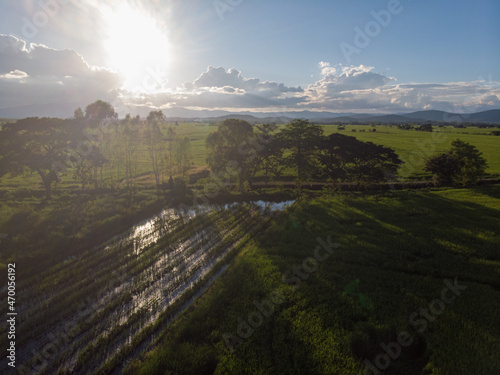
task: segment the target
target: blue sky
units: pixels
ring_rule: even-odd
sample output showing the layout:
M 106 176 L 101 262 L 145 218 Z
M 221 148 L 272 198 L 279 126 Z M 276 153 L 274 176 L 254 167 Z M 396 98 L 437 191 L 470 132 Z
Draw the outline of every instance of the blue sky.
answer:
M 239 111 L 321 110 L 336 112 L 408 112 L 425 109 L 436 109 L 460 112 L 500 108 L 500 1 L 433 0 L 320 0 L 312 1 L 284 0 L 125 0 L 107 1 L 85 0 L 7 0 L 0 5 L 0 109 L 21 106 L 31 108 L 50 103 L 60 103 L 62 107 L 83 106 L 97 99 L 109 100 L 122 112 L 144 107 L 167 110 L 174 107 Z

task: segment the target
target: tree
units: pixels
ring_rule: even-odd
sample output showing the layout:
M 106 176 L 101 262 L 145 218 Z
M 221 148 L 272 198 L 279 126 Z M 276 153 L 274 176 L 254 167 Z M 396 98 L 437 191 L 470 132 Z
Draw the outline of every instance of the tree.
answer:
M 173 127 L 169 126 L 167 130 L 167 140 L 169 143 L 169 170 L 170 180 L 172 180 L 173 163 L 174 159 L 173 157 L 174 147 L 174 142 L 176 139 L 176 133 Z
M 257 154 L 259 160 L 258 167 L 263 171 L 266 178 L 266 186 L 272 176 L 280 177 L 283 169 L 283 148 L 279 137 L 274 136 L 270 133 L 277 129 L 275 124 L 263 124 L 257 126 L 258 132 L 257 137 L 260 141 L 261 147 Z
M 257 153 L 259 147 L 255 147 L 255 139 L 252 125 L 246 121 L 238 119 L 225 119 L 219 126 L 216 132 L 209 134 L 206 140 L 207 154 L 208 152 L 207 163 L 214 173 L 225 173 L 230 176 L 236 174 L 238 177 L 239 190 L 242 191 L 244 182 L 251 183 L 252 178 L 255 173 L 255 167 L 257 163 Z
M 442 154 L 436 155 L 428 159 L 425 164 L 424 170 L 433 174 L 434 183 L 437 185 L 453 185 L 453 176 L 455 172 L 458 168 L 458 162 L 456 158 L 449 153 L 444 153 Z
M 93 146 L 96 150 L 94 153 L 89 155 L 90 159 L 88 161 L 92 163 L 94 175 L 92 179 L 93 179 L 96 191 L 100 185 L 98 183 L 97 172 L 100 168 L 101 180 L 102 182 L 102 171 L 104 164 L 107 160 L 102 155 L 102 142 L 104 135 L 98 128 L 102 123 L 103 121 L 110 120 L 116 120 L 118 116 L 113 107 L 110 103 L 100 100 L 97 101 L 88 105 L 85 110 L 85 117 L 86 123 L 85 130 L 89 136 L 98 137 L 96 142 L 93 142 Z M 80 115 L 78 109 L 75 112 L 75 118 Z
M 51 197 L 52 183 L 58 181 L 57 168 L 62 166 L 66 166 L 66 148 L 68 144 L 68 122 L 64 120 L 52 118 L 35 118 L 37 117 L 20 120 L 15 123 L 4 124 L 0 133 L 0 177 L 8 173 L 15 175 L 20 175 L 27 169 L 39 174 L 46 192 L 47 197 Z
M 387 174 L 395 174 L 402 163 L 398 156 L 393 149 L 377 145 L 371 142 L 362 142 L 353 137 L 337 133 L 331 133 L 322 143 L 322 151 L 320 157 L 322 166 L 321 177 L 336 180 L 351 180 L 355 181 L 359 184 L 364 183 L 372 183 L 384 181 Z
M 424 124 L 417 128 L 416 129 L 417 131 L 432 132 L 433 132 L 433 128 L 432 124 Z
M 426 161 L 425 170 L 434 174 L 435 183 L 444 185 L 465 186 L 476 184 L 484 175 L 487 165 L 486 160 L 482 157 L 482 153 L 474 146 L 458 139 L 451 143 L 451 148 L 445 153 L 430 158 Z
M 74 153 L 70 160 L 75 160 L 76 162 L 73 174 L 73 178 L 82 183 L 82 190 L 84 190 L 86 184 L 90 184 L 94 182 L 97 186 L 97 176 L 96 172 L 97 168 L 102 166 L 107 160 L 102 154 L 98 147 L 92 144 L 87 144 L 86 152 L 82 152 L 76 147 L 72 148 Z M 71 142 L 72 145 L 76 145 L 80 141 L 77 139 Z
M 77 120 L 82 120 L 86 117 L 85 116 L 81 108 L 79 106 L 74 112 L 74 119 Z
M 163 142 L 161 130 L 159 124 L 164 122 L 165 120 L 164 114 L 160 111 L 152 111 L 148 114 L 147 119 L 145 133 L 145 139 L 149 152 L 152 164 L 153 171 L 157 188 L 159 188 L 163 180 L 163 173 L 162 158 L 164 153 L 163 146 Z
M 139 116 L 132 118 L 128 113 L 125 118 L 121 123 L 120 135 L 121 145 L 121 149 L 125 162 L 125 177 L 127 184 L 129 190 L 133 190 L 134 183 L 133 182 L 133 178 L 135 171 L 135 167 L 137 163 L 136 156 L 136 152 L 140 143 L 139 126 L 140 119 Z
M 85 110 L 85 118 L 90 121 L 98 122 L 107 119 L 116 119 L 117 115 L 115 111 L 113 106 L 109 103 L 101 100 L 97 100 L 97 101 L 88 105 Z M 78 109 L 75 112 L 75 117 L 76 117 Z
M 179 174 L 183 175 L 189 170 L 191 161 L 192 159 L 191 142 L 188 136 L 178 139 L 176 146 L 176 160 Z
M 74 179 L 81 183 L 83 191 L 87 184 L 94 183 L 97 190 L 97 169 L 101 166 L 101 177 L 102 175 L 102 166 L 107 160 L 103 155 L 100 145 L 102 139 L 98 139 L 95 135 L 96 131 L 85 118 L 79 107 L 74 114 L 74 118 L 69 120 L 68 136 L 70 155 L 68 159 L 72 167 L 73 175 Z
M 312 124 L 307 120 L 292 120 L 278 135 L 281 143 L 284 148 L 289 150 L 290 154 L 284 159 L 286 165 L 296 169 L 299 180 L 303 181 L 312 175 L 317 166 L 317 155 L 321 143 L 323 132 L 322 128 L 318 125 Z

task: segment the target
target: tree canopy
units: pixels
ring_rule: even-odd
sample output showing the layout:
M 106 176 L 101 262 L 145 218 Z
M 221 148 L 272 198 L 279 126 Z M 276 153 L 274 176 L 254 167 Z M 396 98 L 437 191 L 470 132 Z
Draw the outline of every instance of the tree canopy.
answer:
M 483 176 L 487 166 L 486 160 L 482 157 L 482 153 L 474 146 L 461 140 L 457 139 L 451 143 L 451 148 L 445 153 L 434 156 L 430 158 L 426 161 L 425 170 L 429 172 L 433 173 L 436 184 L 447 185 L 462 186 L 475 185 Z
M 312 124 L 307 120 L 293 120 L 278 134 L 281 141 L 282 147 L 289 150 L 289 155 L 284 160 L 286 165 L 296 169 L 298 178 L 302 181 L 312 176 L 312 172 L 317 168 L 317 155 L 320 145 L 323 133 L 322 127 Z
M 58 180 L 55 166 L 66 165 L 66 148 L 68 144 L 68 121 L 55 118 L 34 118 L 22 119 L 14 123 L 9 123 L 2 126 L 0 141 L 0 176 L 10 173 L 12 175 L 19 175 L 28 170 L 38 173 L 42 180 L 47 196 L 51 195 L 51 185 Z
M 101 100 L 97 100 L 97 101 L 88 105 L 85 110 L 85 119 L 92 121 L 98 121 L 108 119 L 113 119 L 118 118 L 113 106 L 109 103 Z M 80 115 L 77 108 L 75 112 L 75 117 Z
M 238 168 L 240 187 L 242 182 L 251 182 L 256 172 L 261 171 L 268 180 L 271 175 L 279 176 L 285 168 L 294 169 L 299 180 L 313 179 L 325 181 L 354 181 L 359 184 L 384 181 L 387 175 L 395 175 L 402 162 L 393 149 L 368 142 L 362 142 L 353 137 L 335 133 L 325 137 L 321 127 L 306 120 L 294 120 L 276 133 L 274 127 L 269 124 L 257 126 L 255 131 L 248 122 L 241 120 L 226 120 L 207 139 L 208 163 L 214 173 L 222 171 L 229 165 L 236 165 Z
M 254 133 L 252 125 L 246 121 L 238 119 L 226 119 L 218 128 L 216 132 L 209 134 L 206 141 L 208 155 L 206 160 L 213 172 L 220 173 L 222 172 L 228 175 L 237 175 L 240 191 L 244 182 L 249 182 L 254 173 L 256 162 L 256 154 L 257 150 L 250 145 L 254 137 Z

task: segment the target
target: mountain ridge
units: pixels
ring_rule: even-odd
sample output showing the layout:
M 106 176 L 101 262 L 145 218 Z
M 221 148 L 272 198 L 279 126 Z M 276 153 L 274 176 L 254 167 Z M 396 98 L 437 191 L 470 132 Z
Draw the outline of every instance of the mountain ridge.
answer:
M 236 118 L 243 119 L 251 123 L 275 122 L 279 123 L 288 122 L 294 119 L 306 119 L 320 124 L 337 123 L 389 123 L 393 124 L 413 122 L 417 124 L 428 123 L 467 123 L 500 124 L 500 109 L 489 110 L 472 113 L 455 113 L 436 110 L 429 110 L 406 113 L 389 114 L 346 113 L 301 111 L 267 112 L 252 112 L 248 111 L 234 112 L 219 110 L 194 110 L 181 107 L 162 109 L 168 121 L 217 122 L 230 118 Z M 73 110 L 79 107 L 78 103 L 70 103 L 62 107 L 58 104 L 22 106 L 11 108 L 0 108 L 0 118 L 18 119 L 28 117 L 52 117 L 69 118 L 73 116 Z M 151 110 L 157 110 L 156 108 L 128 106 L 115 109 L 122 118 L 127 113 L 145 118 Z

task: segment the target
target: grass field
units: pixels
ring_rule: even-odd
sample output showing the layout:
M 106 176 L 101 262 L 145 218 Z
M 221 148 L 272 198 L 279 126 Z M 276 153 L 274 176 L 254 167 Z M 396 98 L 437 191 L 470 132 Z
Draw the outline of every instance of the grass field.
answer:
M 18 290 L 25 329 L 20 338 L 22 362 L 33 365 L 32 353 L 44 348 L 47 334 L 69 320 L 78 323 L 82 333 L 50 359 L 50 369 L 82 374 L 93 370 L 111 374 L 125 364 L 127 373 L 240 374 L 362 374 L 368 366 L 386 367 L 383 373 L 397 375 L 495 374 L 500 372 L 500 325 L 496 316 L 500 306 L 500 234 L 500 187 L 495 185 L 468 189 L 436 189 L 417 191 L 389 191 L 375 194 L 347 193 L 321 196 L 321 192 L 268 191 L 278 196 L 298 194 L 299 200 L 281 216 L 264 218 L 248 207 L 236 212 L 227 210 L 189 222 L 182 222 L 140 254 L 135 254 L 136 241 L 109 248 L 102 245 L 132 225 L 170 205 L 194 201 L 190 190 L 160 194 L 155 190 L 146 147 L 141 144 L 135 165 L 136 190 L 84 191 L 66 175 L 51 199 L 45 199 L 37 174 L 3 178 L 0 184 L 0 233 L 8 235 L 2 238 L 1 269 L 11 262 L 19 263 Z M 428 178 L 422 173 L 423 157 L 446 150 L 456 137 L 477 146 L 489 162 L 489 174 L 500 174 L 499 137 L 474 134 L 485 129 L 438 128 L 432 133 L 406 131 L 391 127 L 348 126 L 341 133 L 394 148 L 404 161 L 403 178 Z M 217 127 L 194 123 L 175 126 L 178 137 L 190 136 L 194 167 L 206 169 L 205 138 Z M 223 269 L 230 262 L 226 272 L 179 317 L 171 320 L 219 269 Z M 104 188 L 121 182 L 115 168 L 123 162 L 116 155 L 104 169 Z M 265 199 L 256 190 L 246 194 L 227 192 L 217 197 L 218 201 Z M 100 308 L 84 321 L 78 312 L 78 302 L 87 296 Z M 171 282 L 169 295 L 180 297 L 172 308 L 164 300 L 163 281 Z M 204 256 L 208 247 L 214 260 L 230 251 L 231 258 L 216 264 Z M 207 278 L 193 278 L 206 265 L 214 266 Z M 122 285 L 117 289 L 112 275 L 118 270 L 123 273 Z M 326 135 L 337 131 L 337 126 L 324 126 Z M 114 289 L 122 291 L 110 297 L 105 294 Z M 153 350 L 138 356 L 146 347 Z M 50 305 L 42 300 L 52 297 Z
M 412 174 L 416 177 L 428 176 L 423 170 L 426 158 L 434 154 L 445 152 L 450 147 L 453 140 L 460 139 L 477 147 L 483 154 L 488 163 L 487 173 L 493 175 L 500 175 L 500 137 L 490 135 L 492 129 L 483 129 L 472 127 L 463 129 L 450 127 L 435 127 L 433 133 L 402 130 L 394 126 L 376 126 L 376 132 L 371 132 L 372 128 L 368 126 L 356 125 L 346 126 L 346 130 L 340 131 L 342 134 L 354 136 L 360 140 L 367 141 L 393 148 L 405 163 L 401 169 L 402 174 Z M 325 134 L 337 132 L 337 126 L 324 126 Z
M 368 126 L 358 125 L 348 125 L 341 133 L 358 138 L 363 141 L 369 141 L 393 148 L 405 163 L 402 167 L 400 173 L 400 179 L 427 179 L 431 176 L 423 171 L 425 160 L 428 156 L 445 151 L 449 148 L 452 141 L 458 138 L 475 146 L 481 151 L 488 162 L 487 174 L 491 176 L 500 176 L 500 137 L 487 135 L 491 133 L 491 129 L 470 128 L 458 129 L 451 127 L 436 128 L 434 133 L 401 130 L 393 126 L 376 126 L 376 132 L 371 132 L 372 128 Z M 191 141 L 192 162 L 195 167 L 206 167 L 206 157 L 205 140 L 209 133 L 216 130 L 216 127 L 201 123 L 182 123 L 174 127 L 178 137 L 188 136 Z M 137 184 L 146 186 L 154 183 L 151 171 L 151 165 L 146 147 L 142 144 L 137 153 L 135 172 Z M 0 187 L 4 189 L 31 188 L 43 188 L 38 174 L 28 173 L 22 176 L 13 177 L 5 176 L 0 181 Z M 124 163 L 114 157 L 110 157 L 111 162 L 105 165 L 103 173 L 104 185 L 108 187 L 113 183 L 118 185 L 121 177 L 116 175 L 116 165 Z M 61 189 L 78 189 L 79 185 L 68 174 L 57 186 Z M 326 135 L 337 131 L 337 126 L 327 125 L 322 127 Z M 122 165 L 122 177 L 125 169 Z M 165 135 L 167 126 L 163 128 Z
M 177 137 L 181 138 L 185 136 L 189 136 L 191 143 L 193 164 L 196 166 L 206 166 L 205 140 L 207 135 L 216 128 L 204 124 L 187 123 L 176 126 L 172 124 L 166 124 L 162 129 L 163 133 L 166 139 L 167 129 L 169 126 L 173 126 L 175 130 Z M 134 164 L 134 173 L 136 177 L 136 183 L 140 186 L 150 186 L 154 185 L 154 179 L 152 175 L 151 163 L 147 148 L 142 142 L 136 153 Z M 20 188 L 42 188 L 40 177 L 36 173 L 28 172 L 23 175 L 14 177 L 7 175 L 0 179 L 0 187 L 9 190 Z M 109 162 L 104 165 L 103 174 L 104 187 L 110 187 L 111 183 L 116 183 L 124 179 L 125 163 L 117 155 L 105 155 Z M 80 184 L 71 178 L 71 170 L 70 168 L 57 187 L 60 189 L 80 189 Z M 117 175 L 117 167 L 119 164 L 120 168 L 121 174 Z M 164 146 L 168 148 L 168 143 Z
M 497 317 L 500 306 L 500 234 L 500 186 L 470 189 L 395 192 L 373 195 L 326 196 L 309 202 L 298 202 L 276 221 L 263 236 L 247 245 L 226 273 L 217 280 L 207 294 L 166 330 L 158 348 L 133 364 L 129 369 L 130 373 L 151 374 L 177 373 L 190 374 L 363 374 L 367 368 L 366 359 L 385 368 L 384 374 L 488 375 L 500 373 L 500 322 Z M 316 254 L 316 248 L 329 239 L 340 246 Z M 390 348 L 391 357 L 385 354 L 383 344 Z M 404 342 L 399 353 L 395 343 Z M 322 258 L 314 262 L 315 254 Z

